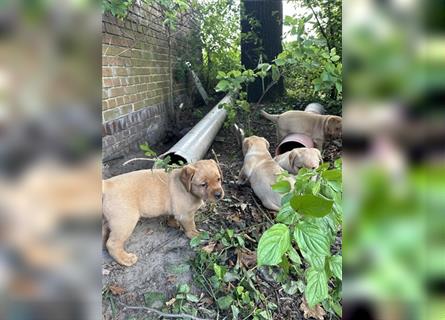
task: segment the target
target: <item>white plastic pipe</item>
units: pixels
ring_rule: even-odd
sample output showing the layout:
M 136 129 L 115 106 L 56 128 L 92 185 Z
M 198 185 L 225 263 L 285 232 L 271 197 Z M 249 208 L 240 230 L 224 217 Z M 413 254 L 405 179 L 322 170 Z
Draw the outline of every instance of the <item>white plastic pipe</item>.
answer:
M 225 120 L 227 113 L 223 106 L 226 104 L 232 103 L 233 99 L 232 94 L 227 94 L 223 99 L 180 140 L 171 148 L 159 157 L 163 159 L 169 155 L 171 159 L 171 163 L 177 163 L 181 161 L 185 163 L 192 163 L 202 159 L 208 150 Z

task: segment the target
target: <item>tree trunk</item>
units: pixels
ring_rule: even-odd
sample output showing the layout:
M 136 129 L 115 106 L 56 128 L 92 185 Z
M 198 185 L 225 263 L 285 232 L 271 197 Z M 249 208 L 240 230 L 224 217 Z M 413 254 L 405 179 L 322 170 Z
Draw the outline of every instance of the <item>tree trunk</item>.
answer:
M 269 63 L 276 58 L 278 54 L 282 52 L 282 31 L 283 9 L 282 2 L 275 0 L 242 0 L 241 21 L 241 29 L 242 33 L 241 42 L 241 63 L 248 69 L 256 69 L 261 57 L 263 63 Z M 248 85 L 247 89 L 248 97 L 248 101 L 255 102 L 263 95 L 263 86 L 262 81 L 259 77 L 255 82 Z M 271 100 L 283 95 L 284 91 L 284 85 L 282 77 L 264 96 L 264 100 Z M 272 79 L 269 77 L 265 79 L 264 88 L 267 88 Z

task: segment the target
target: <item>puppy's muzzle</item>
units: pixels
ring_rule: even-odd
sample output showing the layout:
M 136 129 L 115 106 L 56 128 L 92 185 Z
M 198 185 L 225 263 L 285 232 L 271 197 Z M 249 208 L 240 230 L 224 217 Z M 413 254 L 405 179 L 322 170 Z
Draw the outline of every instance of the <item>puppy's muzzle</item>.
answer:
M 218 191 L 214 193 L 214 195 L 215 199 L 216 199 L 220 200 L 223 196 L 222 192 Z

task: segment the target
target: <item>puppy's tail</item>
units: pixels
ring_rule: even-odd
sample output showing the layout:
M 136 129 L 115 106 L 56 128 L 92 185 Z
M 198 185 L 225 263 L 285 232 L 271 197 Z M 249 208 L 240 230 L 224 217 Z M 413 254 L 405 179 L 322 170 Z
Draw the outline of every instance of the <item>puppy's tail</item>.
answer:
M 278 119 L 279 119 L 279 115 L 274 115 L 270 114 L 263 110 L 261 110 L 261 115 L 265 118 L 273 122 L 273 123 L 277 123 Z
M 245 137 L 244 130 L 241 128 L 235 123 L 233 126 L 235 135 L 238 143 L 241 147 L 243 142 L 243 141 Z

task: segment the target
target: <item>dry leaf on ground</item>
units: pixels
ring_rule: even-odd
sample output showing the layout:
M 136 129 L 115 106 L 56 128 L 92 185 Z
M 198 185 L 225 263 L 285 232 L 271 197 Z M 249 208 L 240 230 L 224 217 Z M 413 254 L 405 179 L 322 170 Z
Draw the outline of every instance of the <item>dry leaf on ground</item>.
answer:
M 110 292 L 114 295 L 120 295 L 124 293 L 125 293 L 126 290 L 125 289 L 120 287 L 116 285 L 110 285 L 109 288 Z
M 322 308 L 320 304 L 318 304 L 312 309 L 310 309 L 307 303 L 305 298 L 303 296 L 302 302 L 300 305 L 300 310 L 304 313 L 303 315 L 305 319 L 311 318 L 311 317 L 319 320 L 323 320 L 326 313 L 324 309 Z
M 176 300 L 177 299 L 173 298 L 168 301 L 166 302 L 165 303 L 166 306 L 170 306 L 174 304 Z
M 214 241 L 210 242 L 206 245 L 207 246 L 202 247 L 202 250 L 208 253 L 214 252 L 213 251 L 215 247 L 216 243 L 217 242 L 212 242 Z
M 237 249 L 236 254 L 237 252 L 237 263 L 249 269 L 255 266 L 256 264 L 256 252 L 248 250 L 248 249 L 243 248 L 241 249 Z

